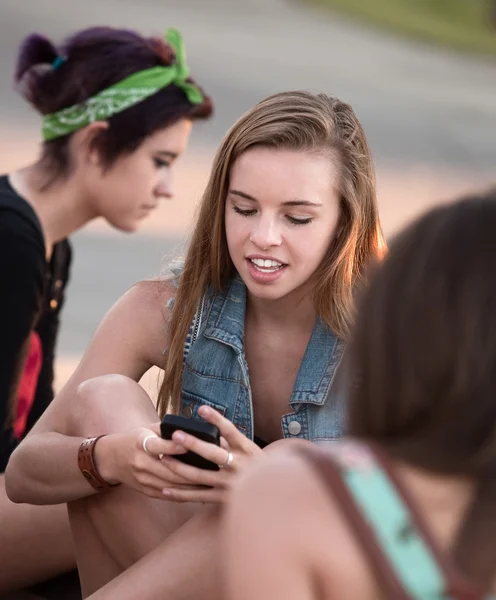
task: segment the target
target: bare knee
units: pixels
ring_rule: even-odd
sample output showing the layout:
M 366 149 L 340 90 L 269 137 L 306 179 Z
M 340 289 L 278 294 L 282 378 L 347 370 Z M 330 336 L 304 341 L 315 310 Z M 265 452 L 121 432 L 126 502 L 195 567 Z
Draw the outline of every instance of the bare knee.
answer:
M 159 420 L 150 398 L 143 388 L 135 381 L 122 375 L 114 374 L 92 378 L 80 384 L 76 390 L 73 401 L 73 407 L 71 425 L 73 435 L 98 435 L 106 433 L 115 433 Z

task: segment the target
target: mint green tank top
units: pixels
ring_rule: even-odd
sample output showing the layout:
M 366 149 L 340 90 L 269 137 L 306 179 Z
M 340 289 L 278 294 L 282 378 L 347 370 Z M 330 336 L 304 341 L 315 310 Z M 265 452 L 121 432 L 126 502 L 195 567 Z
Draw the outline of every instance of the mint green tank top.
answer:
M 356 442 L 336 442 L 336 448 L 331 453 L 321 449 L 303 452 L 323 478 L 348 519 L 368 556 L 372 566 L 387 593 L 386 597 L 396 600 L 496 600 L 496 596 L 483 594 L 464 578 L 445 554 L 441 552 L 408 493 L 394 475 L 387 459 L 381 453 Z

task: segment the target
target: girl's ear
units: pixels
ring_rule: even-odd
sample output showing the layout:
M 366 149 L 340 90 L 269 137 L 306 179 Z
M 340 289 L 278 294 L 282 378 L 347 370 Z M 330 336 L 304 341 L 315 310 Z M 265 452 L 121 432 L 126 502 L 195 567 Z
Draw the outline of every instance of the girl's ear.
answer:
M 78 154 L 80 155 L 84 162 L 97 166 L 101 164 L 101 154 L 95 141 L 101 134 L 109 128 L 109 123 L 106 121 L 96 121 L 75 133 Z

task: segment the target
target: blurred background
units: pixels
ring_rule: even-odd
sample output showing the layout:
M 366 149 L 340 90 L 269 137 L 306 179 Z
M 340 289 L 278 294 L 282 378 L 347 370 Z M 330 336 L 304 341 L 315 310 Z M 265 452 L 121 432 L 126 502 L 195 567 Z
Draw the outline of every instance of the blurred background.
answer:
M 103 315 L 126 289 L 140 279 L 160 273 L 181 248 L 206 181 L 214 151 L 226 130 L 246 109 L 269 94 L 290 89 L 306 89 L 334 94 L 353 105 L 367 132 L 377 165 L 380 209 L 387 237 L 419 212 L 462 193 L 496 183 L 496 3 L 491 0 L 139 0 L 0 0 L 0 173 L 26 164 L 37 156 L 41 127 L 37 116 L 12 89 L 12 78 L 18 45 L 24 36 L 34 31 L 47 35 L 57 42 L 72 31 L 90 25 L 128 26 L 147 34 L 161 34 L 171 25 L 184 33 L 192 73 L 214 99 L 216 112 L 211 122 L 196 125 L 188 154 L 178 164 L 175 200 L 165 203 L 145 224 L 141 232 L 128 237 L 97 221 L 74 236 L 75 262 L 65 310 L 59 346 L 58 386 L 73 370 Z

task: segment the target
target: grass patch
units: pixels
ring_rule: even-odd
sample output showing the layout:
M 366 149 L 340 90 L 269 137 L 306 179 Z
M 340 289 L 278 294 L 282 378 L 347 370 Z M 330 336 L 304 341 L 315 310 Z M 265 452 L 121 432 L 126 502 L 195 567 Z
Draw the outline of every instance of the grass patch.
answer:
M 496 55 L 496 15 L 491 19 L 491 0 L 305 0 L 324 5 L 377 25 L 420 39 L 465 51 Z

